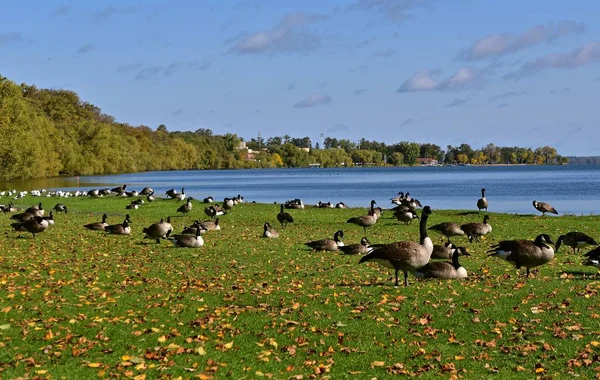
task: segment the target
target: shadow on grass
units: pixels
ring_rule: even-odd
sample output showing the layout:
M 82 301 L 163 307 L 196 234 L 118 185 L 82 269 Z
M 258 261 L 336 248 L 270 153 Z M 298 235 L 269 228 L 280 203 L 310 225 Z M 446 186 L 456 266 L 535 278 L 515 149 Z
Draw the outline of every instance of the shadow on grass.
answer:
M 596 280 L 600 277 L 598 272 L 594 273 L 589 272 L 577 271 L 564 271 L 563 273 L 574 277 L 567 277 L 567 279 L 572 280 Z

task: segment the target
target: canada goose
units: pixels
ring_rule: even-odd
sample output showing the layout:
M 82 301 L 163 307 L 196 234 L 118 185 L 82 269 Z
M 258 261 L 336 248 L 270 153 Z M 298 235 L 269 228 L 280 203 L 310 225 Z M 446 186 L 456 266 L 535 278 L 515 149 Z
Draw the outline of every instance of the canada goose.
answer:
M 482 187 L 481 192 L 481 197 L 477 202 L 478 212 L 485 208 L 486 212 L 488 211 L 488 202 L 486 198 L 485 197 L 485 193 L 486 189 Z
M 119 194 L 117 195 L 122 195 L 125 191 L 127 186 L 125 183 L 123 186 L 119 186 L 114 188 L 109 191 L 111 192 Z
M 483 219 L 483 223 L 470 223 L 461 225 L 460 227 L 467 235 L 470 243 L 472 243 L 474 239 L 475 241 L 479 241 L 479 237 L 486 235 L 492 232 L 492 226 L 487 221 L 491 218 L 486 214 Z
M 183 201 L 186 197 L 185 193 L 184 188 L 182 188 L 180 193 L 175 194 L 175 197 L 173 197 L 179 201 Z
M 304 204 L 300 199 L 296 198 L 296 199 L 289 201 L 288 200 L 285 204 L 285 208 L 290 209 L 304 209 Z
M 546 213 L 558 214 L 557 210 L 549 204 L 544 202 L 538 202 L 534 200 L 533 203 L 533 207 L 537 210 L 541 212 L 542 212 L 543 217 Z
M 515 264 L 516 268 L 526 267 L 527 271 L 527 277 L 529 277 L 530 269 L 547 263 L 554 258 L 554 249 L 548 244 L 553 244 L 551 238 L 546 234 L 539 234 L 534 241 L 526 240 L 511 240 L 501 241 L 495 245 L 488 252 L 490 256 L 494 256 Z
M 277 215 L 277 219 L 280 223 L 282 228 L 284 230 L 288 223 L 294 223 L 294 219 L 293 219 L 292 215 L 287 212 L 284 211 L 284 206 L 282 203 L 280 206 L 280 211 Z
M 28 213 L 32 214 L 35 216 L 43 217 L 45 211 L 42 206 L 42 205 L 41 201 L 38 205 L 32 206 L 26 209 L 25 212 Z
M 462 246 L 458 247 L 451 243 L 446 243 L 443 245 L 434 245 L 434 249 L 432 253 L 431 259 L 451 259 L 455 251 L 459 251 L 460 254 L 464 256 L 470 256 L 470 255 L 466 248 Z
M 92 189 L 87 192 L 87 195 L 93 198 L 95 198 L 100 196 L 100 193 L 98 189 Z
M 347 207 L 343 202 L 340 202 L 336 204 L 335 207 L 336 208 L 340 208 L 340 209 L 344 208 L 348 208 Z
M 217 204 L 208 207 L 204 209 L 205 214 L 213 219 L 217 216 L 225 215 L 227 213 Z
M 201 236 L 201 229 L 197 227 L 195 235 L 181 234 L 174 235 L 168 238 L 168 239 L 172 241 L 176 247 L 187 248 L 198 248 L 204 246 L 204 241 Z
M 37 215 L 34 213 L 25 211 L 25 212 L 17 214 L 13 214 L 11 217 L 11 219 L 16 220 L 19 222 L 24 222 L 34 218 Z
M 100 196 L 106 196 L 111 194 L 111 190 L 107 189 L 109 188 L 103 188 L 105 189 L 100 189 L 98 192 Z
M 208 203 L 212 203 L 214 202 L 213 197 L 209 196 L 210 197 L 207 197 L 203 199 L 203 203 L 210 204 Z
M 53 211 L 51 210 L 48 216 L 44 217 L 41 218 L 46 221 L 47 221 L 48 225 L 54 225 Z
M 177 212 L 181 212 L 182 214 L 186 215 L 191 211 L 193 206 L 191 201 L 192 199 L 193 198 L 189 197 L 188 196 L 187 201 L 184 205 L 181 205 L 177 210 Z
M 96 222 L 87 224 L 83 226 L 85 228 L 91 230 L 95 230 L 104 231 L 105 229 L 108 225 L 106 222 L 107 218 L 107 214 L 103 214 L 102 218 L 102 222 Z
M 319 201 L 317 205 L 318 208 L 334 208 L 334 206 L 330 203 L 332 202 L 326 202 L 326 203 Z
M 12 213 L 22 210 L 19 208 L 14 206 L 12 202 L 9 202 L 9 203 L 3 210 L 4 213 Z
M 57 213 L 64 212 L 65 214 L 68 213 L 67 206 L 63 204 L 56 204 L 53 209 L 53 210 L 57 212 Z
M 233 200 L 229 198 L 225 198 L 223 202 L 223 206 L 222 206 L 226 213 L 227 212 L 231 212 L 234 206 L 234 204 Z
M 373 210 L 372 215 L 378 216 L 377 217 L 378 219 L 382 217 L 383 213 L 383 209 L 380 207 L 375 207 Z
M 244 197 L 239 194 L 236 196 L 238 197 L 234 197 L 235 201 L 236 199 L 238 203 L 244 203 Z
M 200 229 L 200 233 L 202 234 L 206 233 L 207 230 L 203 228 L 202 228 L 201 224 L 199 220 L 195 220 L 192 225 L 183 228 L 182 234 L 195 234 L 196 230 L 196 229 Z
M 48 221 L 39 216 L 36 216 L 28 220 L 20 223 L 19 222 L 11 224 L 15 231 L 26 231 L 32 233 L 33 238 L 35 238 L 35 234 L 43 232 L 47 229 L 49 225 Z
M 139 195 L 139 194 L 136 190 L 132 190 L 134 191 L 126 192 L 122 193 L 128 197 L 134 197 Z
M 170 223 L 171 221 L 169 216 L 165 222 L 162 218 L 159 223 L 155 223 L 146 228 L 143 229 L 143 233 L 145 233 L 145 238 L 155 239 L 157 244 L 160 244 L 160 239 L 167 239 L 172 232 L 173 228 Z
M 134 202 L 130 203 L 131 204 L 125 206 L 125 209 L 137 209 L 139 208 L 139 204 L 135 202 Z
M 404 199 L 404 194 L 403 192 L 399 192 L 396 196 L 390 199 L 392 204 L 400 205 L 402 200 Z
M 111 234 L 125 235 L 129 235 L 131 233 L 130 222 L 128 215 L 127 215 L 124 221 L 120 224 L 110 225 L 105 227 L 105 231 Z
M 154 202 L 156 198 L 155 198 L 153 189 L 147 196 L 147 201 L 150 203 Z
M 587 258 L 583 261 L 583 263 L 582 264 L 586 266 L 593 266 L 599 269 L 600 269 L 600 248 L 598 247 L 590 251 L 583 255 Z
M 176 194 L 178 194 L 173 188 L 171 189 L 166 191 L 165 194 L 169 198 L 175 198 Z
M 340 250 L 345 254 L 366 254 L 369 252 L 369 248 L 370 242 L 367 238 L 368 237 L 363 237 L 361 240 L 360 244 L 355 244 L 340 246 L 339 249 Z
M 413 219 L 419 219 L 418 215 L 415 211 L 405 210 L 397 210 L 393 215 L 396 217 L 399 222 L 404 222 L 406 225 L 411 224 Z
M 456 248 L 452 255 L 452 262 L 436 261 L 430 262 L 421 268 L 411 272 L 415 277 L 422 278 L 458 279 L 467 278 L 467 272 L 465 268 L 460 265 L 458 258 L 459 254 L 466 256 L 471 256 L 465 251 L 462 252 Z
M 347 220 L 347 223 L 355 224 L 363 227 L 365 234 L 367 229 L 365 228 L 370 227 L 376 223 L 378 218 L 374 211 L 374 206 L 376 203 L 375 199 L 371 201 L 371 206 L 369 214 L 351 218 Z
M 278 238 L 279 236 L 279 232 L 275 229 L 267 222 L 266 221 L 263 227 L 264 227 L 264 231 L 262 236 L 266 238 Z
M 338 251 L 339 247 L 344 245 L 341 239 L 345 236 L 342 230 L 337 230 L 339 231 L 335 232 L 333 240 L 331 239 L 324 239 L 312 241 L 305 243 L 305 245 L 317 251 Z
M 204 221 L 200 223 L 200 226 L 208 231 L 214 231 L 221 230 L 221 227 L 219 223 L 219 218 L 217 218 L 213 221 Z
M 586 234 L 581 232 L 570 232 L 566 234 L 558 237 L 555 247 L 555 252 L 558 252 L 560 247 L 563 243 L 568 246 L 572 248 L 574 254 L 575 253 L 582 248 L 592 245 L 599 245 L 593 238 Z
M 385 267 L 390 268 L 395 270 L 395 286 L 398 286 L 398 273 L 401 269 L 404 273 L 404 285 L 408 286 L 408 272 L 417 270 L 424 266 L 429 262 L 433 249 L 433 244 L 427 233 L 427 220 L 432 211 L 429 206 L 424 206 L 420 222 L 420 243 L 405 241 L 387 244 L 375 245 L 373 251 L 360 259 L 359 263 L 370 261 L 374 261 Z
M 440 223 L 433 226 L 429 227 L 429 230 L 432 230 L 438 232 L 447 237 L 449 243 L 450 241 L 450 237 L 457 236 L 461 236 L 465 234 L 461 227 L 458 223 L 452 222 L 443 222 L 445 223 Z
M 141 190 L 140 195 L 146 195 L 146 196 L 150 195 L 154 193 L 154 190 L 152 188 L 148 187 L 145 187 Z

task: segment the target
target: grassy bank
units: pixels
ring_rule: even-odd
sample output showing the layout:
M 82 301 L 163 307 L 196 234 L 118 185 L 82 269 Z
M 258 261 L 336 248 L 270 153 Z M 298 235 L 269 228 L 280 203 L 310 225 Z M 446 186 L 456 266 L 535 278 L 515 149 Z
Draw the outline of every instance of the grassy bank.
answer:
M 263 222 L 276 226 L 277 205 L 241 204 L 221 219 L 222 231 L 208 231 L 202 249 L 176 249 L 167 240 L 159 245 L 143 239 L 142 228 L 175 212 L 180 203 L 160 200 L 137 210 L 124 210 L 129 199 L 41 199 L 46 209 L 59 202 L 69 205 L 68 215 L 56 215 L 56 224 L 33 240 L 30 234 L 11 232 L 9 216 L 4 214 L 3 230 L 8 232 L 0 239 L 0 377 L 84 378 L 103 377 L 163 378 L 223 377 L 309 378 L 313 376 L 381 378 L 396 374 L 475 378 L 498 374 L 503 379 L 574 374 L 591 379 L 600 369 L 596 354 L 600 340 L 599 278 L 595 268 L 580 266 L 581 258 L 564 245 L 553 261 L 535 271 L 529 280 L 505 262 L 484 254 L 492 243 L 502 239 L 533 238 L 539 233 L 548 233 L 555 241 L 559 234 L 578 230 L 600 239 L 600 216 L 539 217 L 490 213 L 493 233 L 480 243 L 468 244 L 466 237 L 452 240 L 467 246 L 472 256 L 461 259 L 471 278 L 462 281 L 410 279 L 410 287 L 393 287 L 392 272 L 372 263 L 357 265 L 359 257 L 309 251 L 302 243 L 331 236 L 337 229 L 344 229 L 346 244 L 358 243 L 363 234 L 362 228 L 344 222 L 350 217 L 366 213 L 366 209 L 322 209 L 290 210 L 297 222 L 281 232 L 280 239 L 261 239 Z M 418 239 L 418 222 L 406 227 L 385 216 L 366 233 L 373 244 Z M 83 229 L 81 225 L 100 220 L 103 212 L 109 215 L 109 224 L 120 223 L 128 211 L 133 222 L 131 236 L 112 236 Z M 435 210 L 429 225 L 445 221 L 469 222 L 482 220 L 483 214 Z M 205 220 L 202 204 L 195 202 L 190 216 L 172 218 L 176 233 L 195 219 Z M 41 198 L 24 198 L 17 203 L 29 207 Z M 446 239 L 431 233 L 436 244 Z

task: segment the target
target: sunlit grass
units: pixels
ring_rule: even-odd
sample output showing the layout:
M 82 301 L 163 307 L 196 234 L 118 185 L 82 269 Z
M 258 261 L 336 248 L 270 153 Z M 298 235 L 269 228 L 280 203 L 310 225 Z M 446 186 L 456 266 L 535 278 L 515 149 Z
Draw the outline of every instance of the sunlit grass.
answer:
M 312 252 L 302 244 L 309 240 L 331 237 L 336 230 L 344 229 L 346 244 L 359 243 L 363 228 L 344 222 L 350 217 L 366 213 L 366 209 L 320 209 L 290 210 L 296 221 L 283 231 L 276 221 L 277 205 L 241 204 L 221 219 L 222 230 L 204 234 L 205 246 L 199 249 L 177 249 L 168 240 L 158 244 L 143 238 L 142 228 L 171 214 L 176 234 L 196 219 L 204 220 L 203 205 L 197 202 L 189 216 L 175 216 L 180 203 L 161 200 L 134 210 L 124 210 L 130 199 L 55 199 L 41 199 L 48 210 L 57 202 L 68 204 L 70 213 L 55 216 L 56 224 L 33 240 L 30 234 L 11 232 L 8 214 L 4 216 L 5 237 L 0 240 L 0 378 L 27 377 L 79 378 L 106 377 L 241 377 L 308 378 L 312 376 L 382 378 L 395 374 L 480 378 L 496 373 L 503 378 L 576 375 L 591 379 L 600 367 L 596 354 L 600 333 L 597 270 L 580 264 L 581 259 L 564 246 L 552 262 L 534 271 L 534 277 L 527 279 L 507 263 L 485 255 L 490 245 L 500 239 L 533 238 L 542 231 L 556 239 L 560 233 L 578 230 L 600 238 L 600 216 L 535 217 L 531 215 L 490 214 L 493 232 L 479 243 L 469 244 L 466 238 L 453 238 L 454 242 L 466 245 L 472 256 L 461 259 L 471 278 L 463 281 L 409 279 L 410 287 L 393 287 L 393 272 L 372 263 L 357 265 L 359 257 Z M 407 227 L 398 223 L 387 214 L 366 232 L 372 244 L 418 238 L 418 221 Z M 81 225 L 100 220 L 103 212 L 109 214 L 109 224 L 120 223 L 127 211 L 133 220 L 132 236 L 114 236 L 82 229 Z M 434 209 L 430 225 L 448 220 L 463 223 L 482 220 L 484 214 L 438 210 Z M 263 222 L 268 221 L 281 232 L 280 239 L 261 239 Z M 18 202 L 24 207 L 38 202 L 39 198 L 26 198 Z M 432 232 L 435 243 L 442 243 L 446 238 Z

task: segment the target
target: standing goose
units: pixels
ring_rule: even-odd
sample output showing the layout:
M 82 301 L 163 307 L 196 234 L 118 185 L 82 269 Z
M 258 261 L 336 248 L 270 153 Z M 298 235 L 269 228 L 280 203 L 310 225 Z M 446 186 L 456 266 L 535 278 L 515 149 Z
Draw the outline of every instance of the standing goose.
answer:
M 106 227 L 105 226 L 105 231 L 109 233 L 109 234 L 126 235 L 130 235 L 131 231 L 130 224 L 129 214 L 127 214 L 125 220 L 120 224 L 110 225 Z
M 481 197 L 477 202 L 478 212 L 485 208 L 486 212 L 488 211 L 488 202 L 486 198 L 485 197 L 485 193 L 486 189 L 482 187 L 481 192 Z
M 292 215 L 287 212 L 284 211 L 284 206 L 282 203 L 280 206 L 280 211 L 277 215 L 277 219 L 280 223 L 282 228 L 284 230 L 288 223 L 294 223 L 294 219 L 293 219 Z
M 460 227 L 467 235 L 471 244 L 474 240 L 479 242 L 479 237 L 489 234 L 492 230 L 492 226 L 487 221 L 491 218 L 486 214 L 483 219 L 483 223 L 472 223 L 464 224 Z
M 155 239 L 156 243 L 160 245 L 160 239 L 165 239 L 169 237 L 172 232 L 173 228 L 170 223 L 171 221 L 169 216 L 165 222 L 162 218 L 159 223 L 155 223 L 146 228 L 143 229 L 143 233 L 145 234 L 144 238 Z
M 65 214 L 68 213 L 67 206 L 63 204 L 56 204 L 53 209 L 53 210 L 57 212 L 57 213 L 64 212 Z
M 345 236 L 342 230 L 339 230 L 335 232 L 333 239 L 324 239 L 312 241 L 305 243 L 305 245 L 317 251 L 338 251 L 339 247 L 343 246 L 344 244 L 341 239 Z
M 213 219 L 217 216 L 225 215 L 227 213 L 217 204 L 208 207 L 204 209 L 205 214 Z
M 188 196 L 187 201 L 184 205 L 181 205 L 177 210 L 177 212 L 181 212 L 182 214 L 186 215 L 191 211 L 193 207 L 192 202 L 191 202 L 193 198 Z
M 223 202 L 223 208 L 225 211 L 226 212 L 231 212 L 231 211 L 233 208 L 234 204 L 233 200 L 229 198 L 225 198 Z
M 187 248 L 198 248 L 204 246 L 204 241 L 201 236 L 201 228 L 196 228 L 195 235 L 181 234 L 177 234 L 167 238 L 172 241 L 176 247 Z
M 49 224 L 48 221 L 39 216 L 36 216 L 26 221 L 21 223 L 17 222 L 11 224 L 15 231 L 26 231 L 32 233 L 33 238 L 35 238 L 35 234 L 43 232 L 48 228 Z
M 186 197 L 184 190 L 184 189 L 182 186 L 181 193 L 177 193 L 174 198 L 178 200 L 179 201 L 183 201 Z
M 87 195 L 93 198 L 96 198 L 100 196 L 100 191 L 97 189 L 92 189 L 87 192 Z
M 25 212 L 17 214 L 13 214 L 11 217 L 11 219 L 16 220 L 19 222 L 24 222 L 36 217 L 36 214 L 34 213 L 25 211 Z
M 583 263 L 582 264 L 586 266 L 593 266 L 599 269 L 600 269 L 600 247 L 598 247 L 590 251 L 583 255 L 587 258 L 583 261 Z
M 448 242 L 443 245 L 435 245 L 432 254 L 431 259 L 451 259 L 454 252 L 458 250 L 462 255 L 466 256 L 470 256 L 466 248 L 462 247 L 458 247 L 451 243 Z
M 153 189 L 147 196 L 147 201 L 150 203 L 154 202 L 156 198 L 155 198 Z
M 419 219 L 418 214 L 414 211 L 399 209 L 393 214 L 396 217 L 399 222 L 402 222 L 406 224 L 406 225 L 411 224 L 413 219 Z
M 369 248 L 370 242 L 367 238 L 368 237 L 363 237 L 361 240 L 360 244 L 356 244 L 346 245 L 339 247 L 339 251 L 340 250 L 345 254 L 366 254 L 369 252 Z
M 376 204 L 376 200 L 372 200 L 369 214 L 351 218 L 347 220 L 347 223 L 351 223 L 363 227 L 365 234 L 367 227 L 373 226 L 377 221 L 378 217 L 374 209 L 374 205 Z
M 262 236 L 266 238 L 278 238 L 280 233 L 269 224 L 271 223 L 265 222 L 264 226 L 264 231 Z
M 460 265 L 458 258 L 461 253 L 458 249 L 455 249 L 452 255 L 452 262 L 437 261 L 429 262 L 428 264 L 421 268 L 411 272 L 415 277 L 422 278 L 458 279 L 467 278 L 467 272 L 465 268 Z M 463 250 L 462 255 L 465 256 L 471 256 Z
M 104 231 L 105 229 L 108 225 L 106 222 L 107 218 L 107 214 L 103 214 L 101 222 L 96 222 L 87 224 L 83 226 L 83 227 L 87 229 L 92 230 Z
M 433 249 L 433 244 L 427 233 L 427 220 L 432 211 L 428 205 L 423 208 L 420 224 L 420 243 L 405 241 L 387 244 L 375 245 L 372 252 L 361 258 L 360 263 L 370 261 L 374 261 L 385 267 L 390 268 L 395 270 L 395 286 L 398 286 L 398 275 L 399 271 L 404 271 L 404 284 L 408 287 L 408 272 L 417 270 L 423 267 L 429 262 Z
M 494 246 L 488 252 L 490 256 L 498 257 L 515 265 L 517 270 L 524 266 L 527 270 L 527 277 L 529 277 L 530 269 L 547 263 L 554 258 L 554 249 L 548 244 L 553 244 L 551 238 L 546 234 L 539 234 L 534 241 L 526 240 L 513 240 L 501 241 Z
M 400 205 L 402 200 L 404 199 L 404 194 L 403 192 L 399 192 L 396 196 L 390 199 L 392 204 Z
M 146 195 L 146 196 L 150 195 L 154 193 L 154 190 L 152 188 L 148 187 L 145 187 L 141 190 L 140 195 Z
M 534 200 L 532 203 L 534 208 L 539 211 L 543 213 L 542 214 L 544 217 L 546 212 L 547 213 L 558 214 L 557 210 L 549 204 L 545 202 L 538 202 Z
M 465 234 L 461 227 L 458 223 L 452 222 L 443 222 L 445 223 L 440 223 L 433 226 L 429 227 L 429 230 L 432 230 L 438 232 L 447 237 L 449 243 L 450 241 L 450 237 L 457 236 L 461 236 Z
M 575 253 L 582 248 L 593 245 L 599 245 L 593 238 L 586 234 L 581 232 L 569 232 L 568 234 L 562 235 L 557 239 L 555 252 L 558 252 L 560 247 L 563 243 L 568 246 L 572 248 L 574 254 Z
M 9 203 L 3 210 L 4 213 L 12 213 L 22 210 L 19 208 L 14 206 L 12 202 L 9 202 Z
M 201 228 L 205 229 L 208 231 L 216 231 L 221 230 L 221 227 L 219 223 L 219 218 L 217 218 L 213 221 L 205 221 L 201 223 L 200 224 Z

